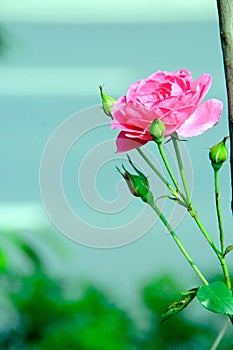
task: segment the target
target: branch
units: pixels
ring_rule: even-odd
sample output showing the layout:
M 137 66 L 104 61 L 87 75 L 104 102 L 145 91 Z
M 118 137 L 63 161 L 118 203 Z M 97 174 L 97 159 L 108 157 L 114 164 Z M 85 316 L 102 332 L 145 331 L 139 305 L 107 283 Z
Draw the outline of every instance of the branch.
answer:
M 225 74 L 227 92 L 228 100 L 228 120 L 229 124 L 230 146 L 230 155 L 231 177 L 232 197 L 231 208 L 233 212 L 233 0 L 217 0 L 217 4 L 218 10 L 219 20 L 220 36 L 223 54 L 223 58 Z

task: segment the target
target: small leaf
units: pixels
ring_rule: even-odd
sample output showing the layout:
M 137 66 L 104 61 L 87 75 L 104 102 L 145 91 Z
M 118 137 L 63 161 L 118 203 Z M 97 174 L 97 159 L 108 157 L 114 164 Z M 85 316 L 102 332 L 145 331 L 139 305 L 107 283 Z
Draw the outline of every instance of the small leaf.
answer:
M 213 283 L 206 286 L 202 286 L 198 288 L 197 297 L 198 299 L 202 305 L 202 306 L 211 311 L 216 313 L 223 314 L 233 315 L 233 299 L 232 294 L 231 292 L 223 282 L 219 281 Z
M 230 252 L 233 250 L 233 245 L 229 245 L 225 250 L 224 255 L 224 257 Z
M 161 317 L 160 323 L 162 323 L 172 316 L 176 315 L 178 313 L 184 309 L 195 297 L 197 293 L 198 288 L 194 288 L 186 292 L 182 293 L 182 296 L 180 300 L 171 304 L 163 313 Z

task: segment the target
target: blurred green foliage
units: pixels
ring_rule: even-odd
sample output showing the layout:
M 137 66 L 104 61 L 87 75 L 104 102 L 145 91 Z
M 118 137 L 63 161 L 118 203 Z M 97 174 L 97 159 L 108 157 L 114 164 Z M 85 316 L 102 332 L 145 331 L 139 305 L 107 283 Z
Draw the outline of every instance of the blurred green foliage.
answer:
M 181 290 L 179 284 L 168 276 L 164 276 L 155 279 L 142 288 L 142 297 L 147 313 L 146 326 L 142 329 L 135 320 L 130 319 L 126 311 L 122 310 L 113 302 L 112 298 L 91 285 L 85 285 L 78 280 L 70 286 L 66 279 L 59 280 L 48 275 L 36 249 L 19 237 L 15 236 L 14 243 L 31 261 L 34 267 L 31 273 L 23 274 L 10 268 L 7 252 L 0 251 L 0 266 L 1 270 L 0 289 L 0 349 L 9 350 L 75 350 L 152 350 L 188 349 L 193 350 L 197 349 L 208 350 L 215 339 L 217 331 L 211 322 L 204 326 L 202 322 L 191 321 L 191 316 L 186 309 L 160 326 L 159 317 L 167 306 L 176 300 L 178 294 Z M 229 350 L 233 348 L 232 338 L 228 337 L 221 344 L 221 350 Z
M 5 333 L 5 339 L 2 346 L 7 349 L 15 348 L 20 349 L 94 349 L 130 349 L 129 343 L 131 323 L 127 319 L 124 313 L 109 302 L 103 294 L 92 287 L 87 287 L 81 296 L 75 300 L 70 300 L 65 297 L 62 285 L 57 282 L 46 277 L 42 271 L 37 271 L 33 276 L 27 277 L 20 280 L 14 280 L 14 284 L 18 286 L 8 294 L 10 299 L 17 311 L 17 316 L 18 322 L 12 330 Z

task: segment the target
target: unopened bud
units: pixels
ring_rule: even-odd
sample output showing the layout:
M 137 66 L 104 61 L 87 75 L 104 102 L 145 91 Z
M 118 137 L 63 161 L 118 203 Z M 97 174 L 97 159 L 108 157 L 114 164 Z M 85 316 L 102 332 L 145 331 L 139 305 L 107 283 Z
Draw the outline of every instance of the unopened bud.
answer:
M 225 143 L 228 137 L 224 137 L 224 139 L 219 143 L 215 145 L 210 149 L 209 153 L 209 157 L 212 165 L 215 170 L 219 170 L 223 164 L 227 159 L 228 154 L 227 149 L 225 145 Z
M 153 139 L 157 144 L 161 144 L 164 138 L 164 136 L 166 129 L 164 123 L 159 119 L 155 119 L 150 125 L 150 133 Z
M 136 171 L 137 175 L 134 175 L 127 171 L 123 164 L 122 167 L 124 171 L 123 173 L 118 167 L 117 169 L 125 180 L 132 194 L 137 197 L 140 197 L 144 202 L 148 202 L 153 198 L 152 194 L 149 189 L 149 183 L 147 177 L 135 167 L 130 158 L 128 157 L 130 163 L 134 170 Z
M 103 110 L 104 110 L 105 114 L 111 117 L 112 115 L 111 116 L 111 112 L 113 105 L 113 104 L 116 100 L 115 99 L 111 97 L 104 93 L 103 89 L 101 85 L 99 85 L 101 97 Z

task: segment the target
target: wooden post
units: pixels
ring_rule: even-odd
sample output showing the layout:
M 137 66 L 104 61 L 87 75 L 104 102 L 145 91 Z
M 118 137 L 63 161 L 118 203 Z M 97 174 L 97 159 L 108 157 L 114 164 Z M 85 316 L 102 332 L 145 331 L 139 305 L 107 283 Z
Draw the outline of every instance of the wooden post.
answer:
M 229 125 L 230 147 L 230 156 L 231 178 L 231 208 L 233 213 L 233 0 L 217 0 L 217 4 L 219 19 L 220 36 L 223 54 L 223 58 L 225 74 L 227 92 L 228 102 L 228 121 Z

